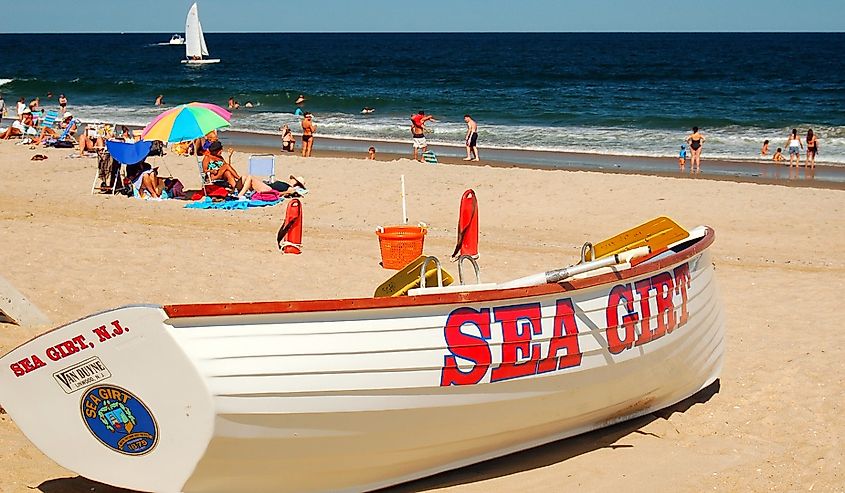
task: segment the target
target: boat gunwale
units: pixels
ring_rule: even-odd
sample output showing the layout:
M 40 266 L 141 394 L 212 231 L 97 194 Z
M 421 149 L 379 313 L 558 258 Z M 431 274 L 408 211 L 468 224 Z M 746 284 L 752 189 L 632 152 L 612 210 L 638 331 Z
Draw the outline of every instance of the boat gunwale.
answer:
M 199 317 L 235 316 L 317 312 L 328 311 L 347 311 L 373 309 L 413 307 L 490 302 L 539 296 L 557 293 L 568 293 L 628 279 L 662 270 L 671 265 L 682 262 L 699 254 L 711 246 L 715 239 L 715 231 L 707 226 L 705 235 L 688 248 L 652 262 L 645 262 L 626 270 L 558 283 L 522 288 L 500 289 L 411 296 L 372 298 L 346 298 L 325 300 L 273 301 L 222 303 L 174 304 L 161 306 L 167 315 L 173 319 Z

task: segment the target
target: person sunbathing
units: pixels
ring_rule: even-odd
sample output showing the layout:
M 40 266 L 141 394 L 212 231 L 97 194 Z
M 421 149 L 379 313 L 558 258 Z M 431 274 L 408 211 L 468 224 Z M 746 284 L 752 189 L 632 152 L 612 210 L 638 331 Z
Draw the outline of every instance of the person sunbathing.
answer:
M 221 180 L 225 180 L 231 189 L 238 189 L 242 187 L 242 180 L 240 176 L 231 164 L 231 158 L 234 150 L 229 147 L 229 157 L 227 162 L 222 156 L 222 151 L 223 147 L 219 140 L 212 142 L 205 154 L 202 163 L 203 172 L 209 177 L 210 181 Z
M 7 140 L 14 136 L 35 135 L 37 134 L 37 130 L 33 127 L 34 121 L 31 111 L 27 109 L 24 109 L 21 115 L 21 120 L 14 120 L 12 123 L 0 137 L 0 139 Z
M 105 147 L 105 141 L 101 134 L 97 132 L 96 128 L 92 125 L 88 125 L 85 132 L 83 132 L 79 139 L 79 144 L 80 156 L 84 157 L 86 152 L 95 152 Z
M 276 181 L 269 183 L 261 180 L 251 175 L 244 178 L 243 182 L 243 186 L 239 192 L 238 197 L 244 197 L 247 192 L 252 191 L 258 193 L 265 193 L 273 191 L 278 192 L 280 197 L 287 197 L 299 194 L 301 190 L 306 190 L 302 177 L 297 177 L 290 174 L 290 182 Z
M 157 174 L 157 168 L 153 168 L 148 164 L 144 162 L 140 166 L 136 174 L 129 177 L 135 192 L 135 196 L 142 198 L 160 198 L 159 181 Z

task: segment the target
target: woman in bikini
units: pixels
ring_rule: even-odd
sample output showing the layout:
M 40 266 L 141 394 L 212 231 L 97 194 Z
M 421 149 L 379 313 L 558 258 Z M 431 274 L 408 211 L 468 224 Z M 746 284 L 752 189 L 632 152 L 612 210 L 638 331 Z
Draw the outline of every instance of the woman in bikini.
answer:
M 229 150 L 229 156 L 228 163 L 222 156 L 222 151 L 223 147 L 219 140 L 215 140 L 210 145 L 203 159 L 202 164 L 203 170 L 211 180 L 224 180 L 228 183 L 230 187 L 237 190 L 242 187 L 241 177 L 231 165 L 231 158 L 234 151 L 231 147 Z
M 815 163 L 815 158 L 818 152 L 818 139 L 815 135 L 812 129 L 809 129 L 807 135 L 806 139 L 807 149 L 805 166 L 809 169 L 814 169 Z
M 690 148 L 691 153 L 690 162 L 690 173 L 700 173 L 700 157 L 703 144 L 705 140 L 704 136 L 699 131 L 699 127 L 692 127 L 692 133 L 685 139 Z

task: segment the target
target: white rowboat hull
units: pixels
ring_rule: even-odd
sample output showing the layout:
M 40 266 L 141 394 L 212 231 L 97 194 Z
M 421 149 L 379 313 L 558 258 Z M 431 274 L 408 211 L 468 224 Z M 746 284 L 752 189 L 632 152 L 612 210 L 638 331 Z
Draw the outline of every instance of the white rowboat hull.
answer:
M 181 63 L 183 64 L 196 65 L 200 65 L 220 63 L 221 59 L 203 59 L 199 60 L 182 60 Z
M 539 287 L 392 298 L 209 305 L 132 306 L 97 314 L 40 336 L 0 358 L 0 402 L 31 441 L 60 465 L 97 481 L 142 491 L 267 492 L 365 491 L 410 480 L 564 438 L 658 410 L 685 399 L 717 380 L 722 364 L 724 320 L 709 252 L 714 234 L 710 229 L 703 238 L 663 257 L 620 272 Z

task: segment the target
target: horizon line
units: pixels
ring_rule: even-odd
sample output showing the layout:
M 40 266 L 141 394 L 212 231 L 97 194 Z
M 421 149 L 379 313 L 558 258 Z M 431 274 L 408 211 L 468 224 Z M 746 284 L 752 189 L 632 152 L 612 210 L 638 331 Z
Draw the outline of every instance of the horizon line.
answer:
M 290 31 L 205 31 L 205 34 L 845 34 L 845 31 L 812 31 L 808 30 L 788 31 L 758 31 L 754 30 L 744 31 L 711 31 L 677 30 L 655 31 L 498 31 L 494 30 L 486 31 L 323 31 L 315 30 L 301 31 L 294 30 Z M 137 34 L 166 34 L 171 33 L 175 31 L 56 31 L 24 32 L 2 32 L 0 36 L 7 35 L 76 34 L 114 34 L 118 35 Z

